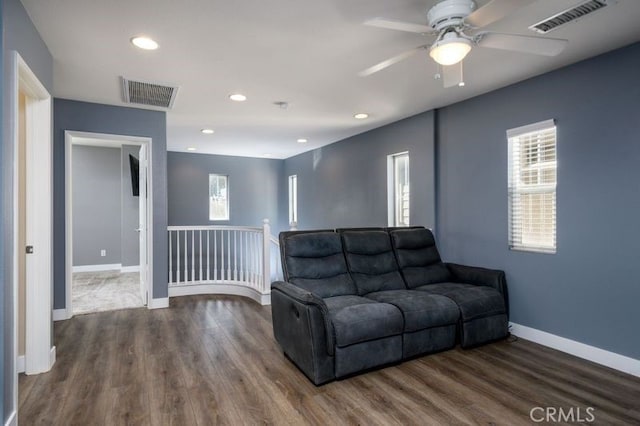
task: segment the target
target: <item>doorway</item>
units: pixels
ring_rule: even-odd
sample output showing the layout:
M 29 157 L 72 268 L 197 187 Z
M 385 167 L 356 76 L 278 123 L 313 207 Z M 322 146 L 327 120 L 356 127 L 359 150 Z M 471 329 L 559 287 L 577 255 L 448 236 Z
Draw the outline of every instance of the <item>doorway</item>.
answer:
M 70 131 L 65 131 L 66 217 L 66 318 L 79 314 L 145 306 L 148 301 L 151 257 L 149 251 L 152 225 L 150 179 L 150 138 Z

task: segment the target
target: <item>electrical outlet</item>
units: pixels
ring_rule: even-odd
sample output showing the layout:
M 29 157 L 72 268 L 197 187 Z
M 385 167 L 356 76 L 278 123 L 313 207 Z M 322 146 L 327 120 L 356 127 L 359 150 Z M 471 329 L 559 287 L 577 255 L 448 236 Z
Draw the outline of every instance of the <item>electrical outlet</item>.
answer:
M 100 252 L 100 256 L 103 257 L 107 256 L 106 255 L 106 250 L 104 249 L 103 248 Z

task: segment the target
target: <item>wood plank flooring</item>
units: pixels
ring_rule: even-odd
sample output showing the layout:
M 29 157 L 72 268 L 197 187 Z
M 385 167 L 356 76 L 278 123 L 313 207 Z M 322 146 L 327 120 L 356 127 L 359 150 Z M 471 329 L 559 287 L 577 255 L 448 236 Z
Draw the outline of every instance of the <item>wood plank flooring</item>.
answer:
M 247 299 L 225 296 L 194 296 L 171 299 L 170 308 L 158 310 L 134 309 L 77 316 L 70 320 L 55 323 L 55 339 L 58 360 L 50 373 L 34 376 L 19 375 L 19 421 L 21 425 L 207 425 L 300 424 L 419 425 L 511 425 L 532 424 L 529 414 L 533 407 L 554 407 L 566 411 L 579 409 L 584 421 L 587 407 L 594 407 L 595 425 L 640 425 L 640 379 L 522 340 L 501 342 L 470 350 L 457 349 L 421 358 L 316 388 L 283 355 L 273 338 L 270 307 L 262 307 Z

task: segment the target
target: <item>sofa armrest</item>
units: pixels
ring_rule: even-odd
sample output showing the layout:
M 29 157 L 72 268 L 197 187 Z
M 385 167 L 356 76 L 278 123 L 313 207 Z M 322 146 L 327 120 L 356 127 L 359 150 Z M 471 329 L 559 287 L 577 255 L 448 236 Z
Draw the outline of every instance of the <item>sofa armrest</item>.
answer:
M 271 283 L 271 288 L 272 290 L 276 289 L 284 293 L 288 296 L 304 304 L 308 304 L 322 306 L 326 306 L 321 298 L 306 290 L 302 288 L 285 281 L 276 281 Z
M 453 277 L 453 280 L 457 282 L 465 283 L 482 286 L 488 286 L 497 290 L 504 298 L 507 315 L 509 315 L 509 305 L 508 292 L 505 274 L 503 270 L 497 270 L 451 263 L 445 263 Z
M 314 294 L 287 282 L 272 282 L 271 301 L 273 330 L 275 338 L 282 348 L 286 356 L 296 364 L 311 381 L 317 385 L 330 381 L 335 378 L 334 365 L 334 331 L 325 302 Z
M 314 310 L 319 311 L 319 315 L 322 320 L 323 326 L 326 336 L 327 354 L 333 357 L 334 351 L 334 338 L 333 325 L 330 318 L 327 306 L 322 299 L 310 292 L 304 289 L 284 281 L 276 281 L 271 284 L 271 289 L 282 293 L 284 297 L 290 299 L 303 305 L 305 310 Z M 301 312 L 291 312 L 297 319 Z M 315 324 L 318 326 L 321 324 Z

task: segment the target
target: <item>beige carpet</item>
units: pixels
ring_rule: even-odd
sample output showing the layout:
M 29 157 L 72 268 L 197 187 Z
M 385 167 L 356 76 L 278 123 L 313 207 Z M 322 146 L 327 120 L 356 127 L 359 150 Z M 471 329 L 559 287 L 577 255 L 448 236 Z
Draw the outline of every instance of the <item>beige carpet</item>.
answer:
M 72 306 L 73 314 L 78 314 L 139 307 L 144 306 L 140 292 L 139 272 L 122 273 L 118 270 L 113 271 L 87 272 L 79 272 L 73 273 Z

